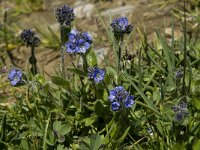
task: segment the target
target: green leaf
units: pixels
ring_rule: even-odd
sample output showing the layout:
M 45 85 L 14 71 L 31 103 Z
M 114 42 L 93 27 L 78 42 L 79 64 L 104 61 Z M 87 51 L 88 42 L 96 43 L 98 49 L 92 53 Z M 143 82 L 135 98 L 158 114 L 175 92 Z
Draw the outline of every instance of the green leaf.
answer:
M 90 149 L 93 150 L 98 150 L 102 143 L 102 141 L 103 137 L 97 134 L 95 134 L 91 136 L 90 141 Z
M 113 82 L 112 81 L 116 82 L 117 84 L 118 76 L 118 75 L 116 71 L 112 68 L 111 67 L 107 67 L 106 70 L 105 82 L 108 84 Z
M 91 150 L 88 144 L 89 143 L 87 143 L 83 141 L 84 142 L 81 142 L 79 146 L 80 148 L 80 150 Z
M 102 105 L 101 101 L 97 101 L 95 104 L 95 109 L 94 107 L 95 111 L 96 115 L 97 113 L 97 116 L 103 116 L 105 110 L 103 104 Z
M 30 148 L 30 146 L 27 140 L 25 139 L 23 139 L 20 144 L 20 148 L 23 150 L 29 150 Z
M 200 146 L 200 139 L 196 139 L 192 147 L 193 150 L 199 150 Z
M 176 143 L 173 148 L 173 150 L 186 150 L 185 144 L 183 143 Z
M 51 35 L 55 40 L 58 44 L 59 45 L 60 45 L 60 41 L 59 38 L 53 30 L 48 26 L 49 27 L 47 27 L 49 32 L 50 32 Z
M 50 131 L 48 135 L 49 137 L 46 141 L 47 144 L 51 146 L 55 145 L 56 141 L 55 137 L 54 139 L 54 135 L 53 131 Z
M 64 135 L 68 134 L 71 130 L 71 125 L 69 124 L 63 124 L 60 131 L 59 131 L 61 135 Z
M 54 121 L 53 126 L 53 130 L 60 131 L 62 126 L 61 125 L 61 121 Z
M 130 127 L 128 127 L 125 131 L 123 135 L 116 141 L 116 144 L 120 145 L 124 140 L 126 137 L 130 129 Z
M 7 135 L 6 131 L 7 133 L 7 129 L 6 116 L 8 114 L 4 114 L 4 115 L 1 122 L 1 130 L 0 141 L 6 141 Z M 3 143 L 0 143 L 0 145 L 0 146 L 4 147 L 4 145 L 1 145 Z
M 38 74 L 34 77 L 36 81 L 43 85 L 45 84 L 45 79 L 43 75 L 42 74 Z
M 62 77 L 58 76 L 52 76 L 51 79 L 54 84 L 61 86 L 67 89 L 68 90 L 70 90 L 70 82 Z
M 47 149 L 46 144 L 47 135 L 49 123 L 50 121 L 51 114 L 50 114 L 47 121 L 44 134 L 43 139 L 43 150 L 46 150 Z
M 200 97 L 195 97 L 197 98 L 193 98 L 191 101 L 191 103 L 193 106 L 194 107 L 199 110 L 200 110 Z
M 87 77 L 87 76 L 86 72 L 82 71 L 82 70 L 75 68 L 68 68 L 67 70 L 76 74 L 83 77 Z
M 147 105 L 147 106 L 150 110 L 154 112 L 158 115 L 163 117 L 161 113 L 157 110 L 156 106 L 152 103 L 153 102 L 149 100 L 145 95 L 141 89 L 134 83 L 126 72 L 123 73 L 125 77 L 126 77 L 136 90 L 141 96 Z
M 86 60 L 89 67 L 96 66 L 97 64 L 97 58 L 95 53 L 91 48 L 87 54 L 86 52 Z
M 65 150 L 64 145 L 59 144 L 57 147 L 57 150 Z

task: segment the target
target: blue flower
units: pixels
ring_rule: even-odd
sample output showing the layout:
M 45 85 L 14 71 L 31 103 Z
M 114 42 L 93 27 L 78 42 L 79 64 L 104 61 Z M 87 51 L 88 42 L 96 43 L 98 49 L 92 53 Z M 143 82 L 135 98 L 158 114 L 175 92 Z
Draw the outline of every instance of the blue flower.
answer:
M 114 110 L 112 109 L 118 106 L 117 104 L 118 104 L 119 102 L 120 106 L 124 106 L 126 108 L 131 107 L 134 103 L 134 96 L 130 95 L 124 88 L 125 87 L 119 86 L 117 87 L 116 87 L 113 89 L 109 91 L 109 97 L 108 97 L 111 103 L 111 109 Z M 116 109 L 115 110 L 116 112 Z
M 75 15 L 72 8 L 71 8 L 66 5 L 63 6 L 59 8 L 56 8 L 55 13 L 56 18 L 58 22 L 62 25 L 68 25 L 70 26 L 72 21 L 74 20 L 75 16 Z
M 104 79 L 105 75 L 105 70 L 101 69 L 100 69 L 97 67 L 90 67 L 92 68 L 88 68 L 88 78 L 94 80 L 94 82 L 98 83 L 102 81 Z
M 35 33 L 30 29 L 24 29 L 20 36 L 24 43 L 26 43 L 27 46 L 35 47 L 39 45 L 40 41 L 40 39 L 36 37 L 35 38 Z
M 8 75 L 8 78 L 13 86 L 14 86 L 21 82 L 22 80 L 22 71 L 18 69 L 14 68 L 12 69 L 11 69 Z
M 124 101 L 124 105 L 126 108 L 131 107 L 134 103 L 134 96 L 130 95 L 131 96 L 127 96 L 127 97 Z
M 109 95 L 109 99 L 111 102 L 116 101 L 120 101 L 126 98 L 129 94 L 126 90 L 123 90 L 125 89 L 121 86 L 117 86 L 119 87 L 116 87 L 112 90 L 110 90 Z
M 66 52 L 73 54 L 78 53 L 82 53 L 84 54 L 90 47 L 92 42 L 92 38 L 91 37 L 87 32 L 83 32 L 83 33 L 76 30 L 73 30 L 69 33 L 68 42 L 65 43 L 66 48 Z
M 118 102 L 114 102 L 111 104 L 111 108 L 114 112 L 115 111 L 119 110 L 120 106 L 120 103 Z
M 187 107 L 187 103 L 183 101 L 182 101 L 176 106 L 172 106 L 172 110 L 174 111 L 175 115 L 175 120 L 179 122 L 182 121 L 185 117 L 189 116 L 189 113 Z
M 133 28 L 133 26 L 129 24 L 127 17 L 122 17 L 120 18 L 114 19 L 112 23 L 110 25 L 112 28 L 115 35 L 122 35 L 126 33 L 128 34 L 129 32 L 130 34 Z
M 109 93 L 109 98 L 110 102 L 113 102 L 116 98 L 117 92 L 114 90 L 110 90 Z
M 183 76 L 184 75 L 182 70 L 178 70 L 175 74 L 176 78 L 182 78 Z

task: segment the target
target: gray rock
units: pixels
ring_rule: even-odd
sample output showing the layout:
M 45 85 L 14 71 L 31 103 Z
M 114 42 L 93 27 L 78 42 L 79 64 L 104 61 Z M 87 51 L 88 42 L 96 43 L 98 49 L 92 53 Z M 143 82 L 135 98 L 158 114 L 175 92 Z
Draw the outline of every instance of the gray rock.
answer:
M 135 7 L 132 5 L 125 5 L 127 6 L 123 6 L 119 7 L 104 11 L 101 12 L 101 16 L 105 16 L 109 17 L 110 15 L 110 14 L 114 16 L 115 15 L 123 15 L 128 13 L 132 13 L 134 11 Z
M 74 12 L 77 18 L 90 17 L 92 14 L 94 10 L 95 6 L 92 4 L 90 3 L 86 3 L 88 4 L 83 4 L 78 6 L 74 8 Z

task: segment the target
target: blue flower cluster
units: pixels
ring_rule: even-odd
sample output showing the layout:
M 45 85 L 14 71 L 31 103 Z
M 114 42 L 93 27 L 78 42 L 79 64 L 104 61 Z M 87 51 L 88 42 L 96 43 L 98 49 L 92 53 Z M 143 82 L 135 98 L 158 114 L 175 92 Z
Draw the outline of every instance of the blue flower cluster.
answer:
M 24 43 L 26 43 L 27 46 L 35 47 L 39 45 L 40 41 L 40 39 L 36 37 L 35 38 L 35 33 L 30 29 L 24 29 L 20 36 Z
M 87 32 L 83 32 L 83 33 L 76 30 L 73 30 L 69 33 L 68 42 L 65 43 L 66 48 L 66 52 L 69 53 L 74 54 L 78 53 L 82 53 L 84 54 L 90 47 L 92 42 L 92 38 L 91 37 Z
M 183 76 L 184 75 L 182 70 L 178 70 L 175 74 L 176 78 L 182 78 Z
M 120 18 L 114 19 L 112 23 L 110 25 L 112 28 L 115 35 L 122 35 L 126 33 L 128 34 L 129 32 L 130 34 L 133 29 L 133 26 L 129 24 L 127 17 L 122 17 Z
M 21 82 L 22 80 L 22 71 L 18 69 L 14 68 L 12 69 L 11 69 L 8 75 L 8 78 L 13 86 L 14 86 Z
M 64 7 L 56 8 L 55 13 L 56 18 L 58 22 L 62 25 L 68 25 L 70 26 L 72 21 L 74 20 L 75 16 L 74 11 L 73 13 L 73 9 L 66 5 L 62 6 Z
M 88 78 L 93 80 L 95 83 L 99 83 L 100 82 L 104 79 L 105 75 L 105 70 L 101 69 L 100 69 L 96 66 L 94 67 L 88 68 Z
M 124 106 L 125 108 L 129 108 L 130 107 L 135 103 L 134 100 L 134 96 L 130 95 L 129 92 L 128 92 L 123 88 L 125 87 L 119 86 L 117 87 L 116 87 L 112 90 L 110 90 L 109 95 L 109 99 L 111 103 L 111 109 L 114 111 L 116 111 L 120 109 L 120 108 Z
M 174 110 L 175 116 L 176 121 L 180 122 L 181 121 L 186 117 L 190 114 L 189 113 L 187 107 L 187 103 L 183 101 L 181 101 L 177 106 L 173 106 L 172 108 L 173 112 Z

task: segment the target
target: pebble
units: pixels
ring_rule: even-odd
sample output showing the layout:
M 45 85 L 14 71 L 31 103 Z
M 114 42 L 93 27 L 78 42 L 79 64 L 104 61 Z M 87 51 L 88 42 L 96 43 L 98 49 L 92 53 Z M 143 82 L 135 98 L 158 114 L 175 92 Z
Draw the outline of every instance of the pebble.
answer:
M 128 13 L 132 13 L 134 11 L 135 7 L 132 5 L 125 5 L 127 6 L 122 6 L 115 8 L 107 10 L 101 12 L 101 16 L 104 16 L 109 17 L 110 15 L 110 14 L 114 16 L 117 15 L 124 15 Z
M 89 3 L 85 4 L 83 4 L 78 6 L 74 8 L 74 12 L 77 18 L 91 17 L 92 14 L 94 10 L 95 6 L 93 4 Z

